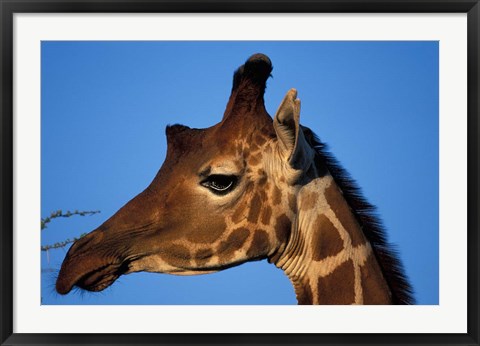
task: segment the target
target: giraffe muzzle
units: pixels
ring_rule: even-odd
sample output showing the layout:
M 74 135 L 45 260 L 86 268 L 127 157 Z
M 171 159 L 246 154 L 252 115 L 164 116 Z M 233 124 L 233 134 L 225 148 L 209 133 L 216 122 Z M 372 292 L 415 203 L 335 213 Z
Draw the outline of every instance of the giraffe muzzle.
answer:
M 101 291 L 109 286 L 121 275 L 127 272 L 129 267 L 130 261 L 111 254 L 107 255 L 103 249 L 96 244 L 101 233 L 93 232 L 88 235 L 78 240 L 70 249 L 61 267 L 56 283 L 56 291 L 61 294 L 67 294 L 75 287 L 94 292 Z
M 78 266 L 74 263 L 63 265 L 56 283 L 56 290 L 58 293 L 63 295 L 69 293 L 74 287 L 93 292 L 101 291 L 110 286 L 120 276 L 128 271 L 128 262 L 123 262 L 102 264 L 103 260 L 96 263 L 92 261 L 84 261 L 83 266 Z M 85 263 L 93 265 L 90 269 L 85 267 Z

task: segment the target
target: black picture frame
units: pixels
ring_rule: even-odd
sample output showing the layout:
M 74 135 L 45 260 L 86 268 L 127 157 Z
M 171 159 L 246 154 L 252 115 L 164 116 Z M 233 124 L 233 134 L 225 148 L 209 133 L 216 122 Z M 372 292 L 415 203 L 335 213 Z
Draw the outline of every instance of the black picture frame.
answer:
M 1 310 L 0 339 L 3 345 L 130 345 L 244 344 L 257 345 L 278 344 L 287 345 L 320 344 L 350 345 L 359 344 L 398 344 L 478 345 L 479 284 L 479 215 L 478 211 L 479 181 L 478 161 L 479 153 L 479 59 L 480 5 L 478 0 L 401 0 L 397 1 L 375 0 L 366 1 L 342 0 L 303 0 L 299 1 L 265 0 L 203 0 L 199 1 L 167 0 L 123 0 L 118 1 L 100 0 L 47 0 L 29 1 L 0 0 L 2 36 L 0 44 L 1 115 L 0 137 L 1 141 L 1 193 L 0 218 L 1 222 L 0 237 L 1 255 L 0 278 L 0 304 Z M 466 334 L 220 334 L 23 334 L 13 333 L 13 246 L 13 148 L 13 17 L 15 13 L 96 13 L 137 13 L 150 12 L 171 13 L 175 12 L 206 13 L 248 12 L 267 13 L 319 12 L 330 13 L 467 13 L 468 49 L 468 224 L 468 330 Z

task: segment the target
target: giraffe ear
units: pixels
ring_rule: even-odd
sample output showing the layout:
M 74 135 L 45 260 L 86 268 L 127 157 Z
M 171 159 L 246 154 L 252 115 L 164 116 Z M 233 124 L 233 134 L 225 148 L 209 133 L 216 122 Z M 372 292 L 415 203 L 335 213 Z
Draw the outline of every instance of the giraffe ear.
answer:
M 299 120 L 300 118 L 300 101 L 297 97 L 297 91 L 293 88 L 288 91 L 278 109 L 273 122 L 274 128 L 277 136 L 280 152 L 284 160 L 288 161 L 289 165 L 296 170 L 302 170 L 308 168 L 309 165 L 312 158 L 313 150 L 307 142 L 303 134 Z

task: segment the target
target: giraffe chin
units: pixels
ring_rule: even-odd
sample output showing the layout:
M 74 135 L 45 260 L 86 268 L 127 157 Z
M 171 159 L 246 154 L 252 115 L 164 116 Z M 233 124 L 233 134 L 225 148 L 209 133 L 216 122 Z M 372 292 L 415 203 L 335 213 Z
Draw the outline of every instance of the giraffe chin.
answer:
M 69 293 L 74 287 L 91 292 L 99 292 L 104 290 L 110 286 L 122 275 L 128 274 L 141 271 L 150 271 L 134 268 L 131 261 L 129 264 L 123 264 L 109 264 L 91 271 L 82 275 L 80 278 L 71 280 L 70 278 L 65 275 L 60 274 L 57 280 L 56 289 L 58 293 L 64 295 Z M 180 276 L 184 276 L 201 275 L 214 273 L 219 271 L 219 269 L 188 269 L 179 268 L 164 271 L 163 274 L 170 274 Z M 155 271 L 153 272 L 162 273 Z
M 172 271 L 167 274 L 170 274 L 180 276 L 188 276 L 199 275 L 210 274 L 218 272 L 220 270 L 183 270 L 179 271 Z

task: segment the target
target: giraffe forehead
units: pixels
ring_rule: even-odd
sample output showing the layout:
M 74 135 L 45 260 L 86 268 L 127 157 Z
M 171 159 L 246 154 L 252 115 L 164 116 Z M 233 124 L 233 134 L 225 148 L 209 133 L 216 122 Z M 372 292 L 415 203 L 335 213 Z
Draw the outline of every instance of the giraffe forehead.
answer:
M 192 129 L 182 125 L 167 126 L 167 153 L 164 166 L 169 166 L 176 167 L 177 172 L 181 169 L 193 169 L 196 173 L 203 172 L 215 174 L 214 170 L 217 170 L 216 174 L 231 173 L 241 169 L 241 161 L 237 148 L 237 141 L 227 138 L 218 131 L 218 126 L 204 129 Z
M 204 170 L 218 168 L 220 175 L 223 169 L 226 173 L 242 169 L 245 164 L 256 166 L 261 165 L 262 157 L 268 150 L 268 143 L 275 136 L 271 130 L 271 124 L 258 126 L 253 122 L 245 122 L 249 131 L 245 131 L 242 126 L 226 126 L 221 122 L 211 127 L 203 129 L 196 129 L 181 125 L 168 126 L 166 130 L 168 147 L 167 152 L 167 160 L 178 161 L 179 158 L 188 158 L 196 162 L 201 162 Z

